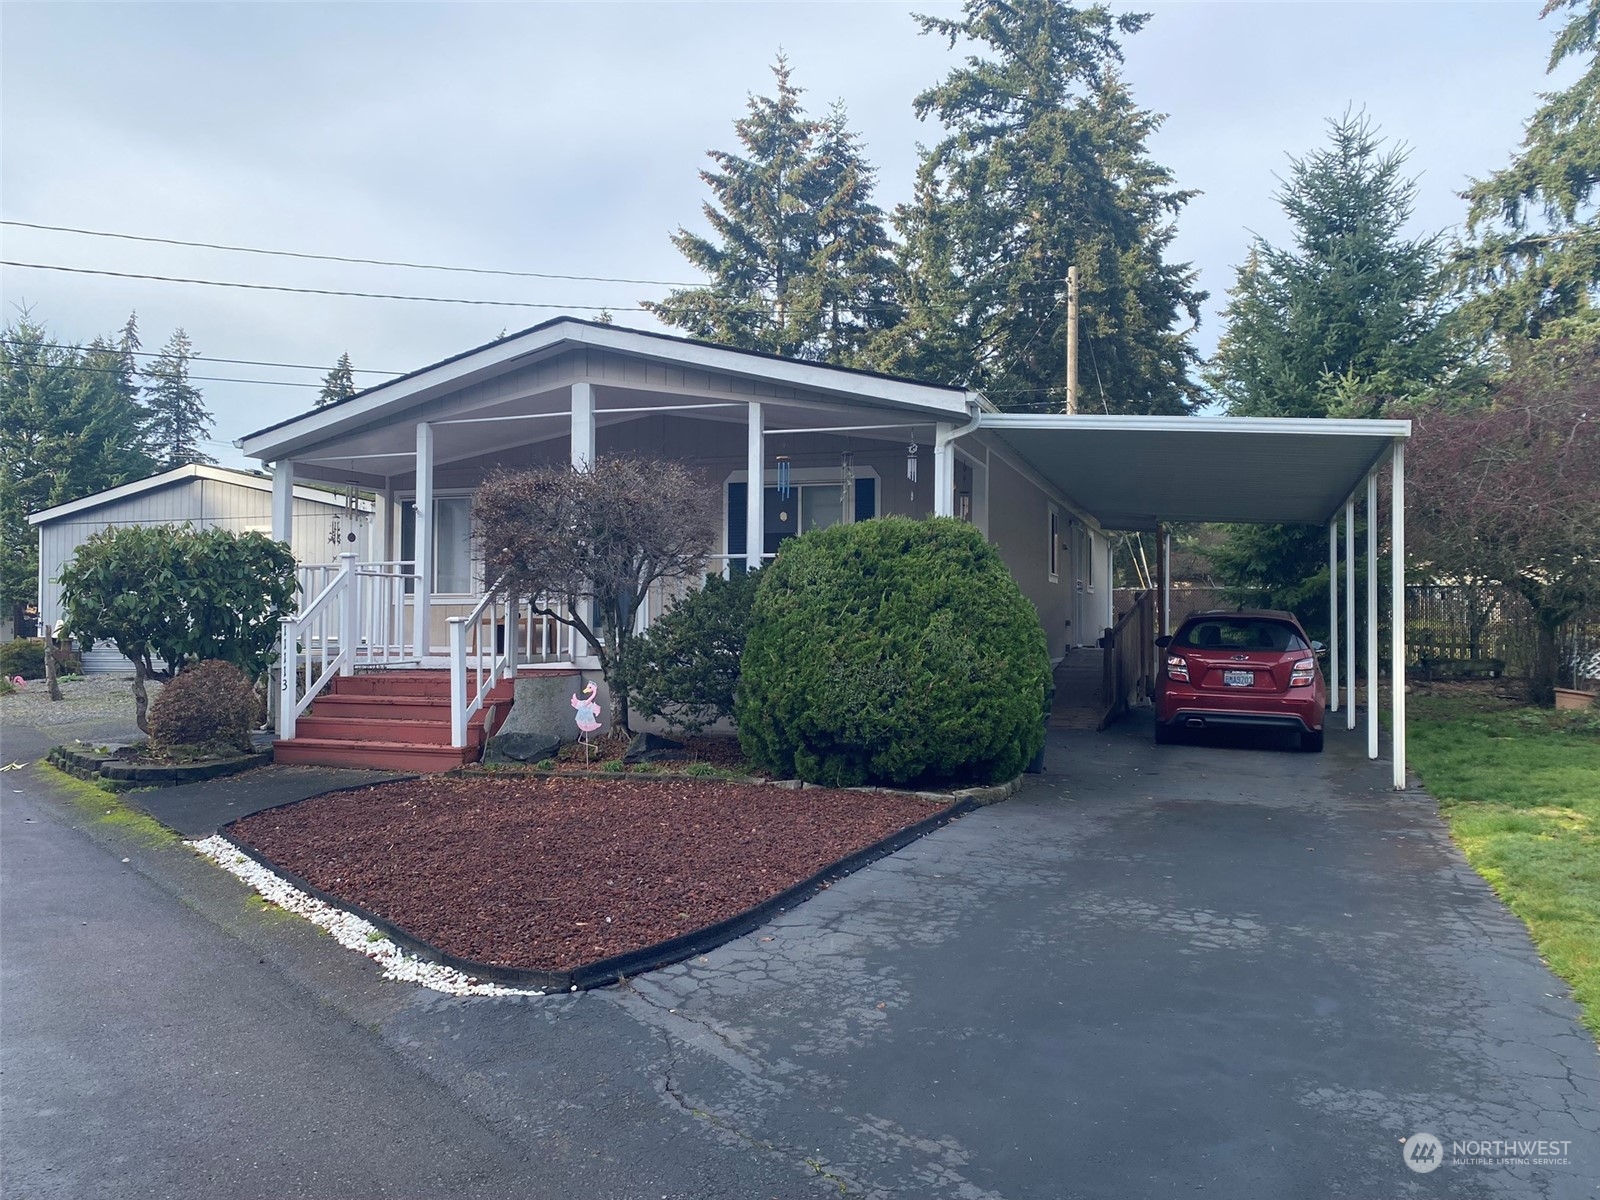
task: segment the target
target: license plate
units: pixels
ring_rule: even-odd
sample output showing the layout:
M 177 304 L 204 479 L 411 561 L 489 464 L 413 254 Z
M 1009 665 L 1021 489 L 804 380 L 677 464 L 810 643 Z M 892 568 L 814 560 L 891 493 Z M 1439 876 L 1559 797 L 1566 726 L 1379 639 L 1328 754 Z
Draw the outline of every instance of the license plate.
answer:
M 1235 687 L 1253 687 L 1255 675 L 1253 671 L 1231 670 L 1223 672 L 1223 681 L 1226 686 Z

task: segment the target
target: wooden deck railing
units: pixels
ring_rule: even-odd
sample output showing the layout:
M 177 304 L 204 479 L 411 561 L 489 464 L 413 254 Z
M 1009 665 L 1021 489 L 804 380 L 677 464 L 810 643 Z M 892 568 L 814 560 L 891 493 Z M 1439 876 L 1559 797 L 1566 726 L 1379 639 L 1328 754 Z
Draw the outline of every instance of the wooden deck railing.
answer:
M 1103 651 L 1103 695 L 1107 706 L 1099 728 L 1104 729 L 1126 712 L 1133 704 L 1152 698 L 1156 671 L 1156 639 L 1155 595 L 1151 590 L 1138 593 L 1133 605 L 1100 640 Z

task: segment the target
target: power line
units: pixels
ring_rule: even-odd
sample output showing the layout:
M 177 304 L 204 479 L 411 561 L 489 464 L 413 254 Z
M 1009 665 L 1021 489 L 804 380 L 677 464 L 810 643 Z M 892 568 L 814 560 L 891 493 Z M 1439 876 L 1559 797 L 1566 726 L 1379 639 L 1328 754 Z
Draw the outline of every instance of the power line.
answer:
M 302 294 L 395 300 L 430 303 L 549 310 L 571 310 L 605 312 L 632 312 L 645 310 L 637 306 L 597 305 L 576 305 L 519 301 L 458 298 L 368 292 L 201 279 L 72 267 L 55 264 L 45 264 L 0 260 L 0 266 L 139 280 L 189 284 L 215 287 Z
M 321 382 L 307 381 L 271 380 L 199 375 L 185 375 L 186 380 L 194 381 L 221 382 L 304 388 L 319 388 L 323 386 Z M 83 364 L 77 364 L 64 368 L 70 371 L 123 377 L 124 372 L 115 368 L 99 367 Z
M 524 271 L 411 262 L 213 243 L 79 228 L 13 220 L 0 220 L 0 225 L 95 237 L 317 261 L 379 266 L 515 278 L 614 283 L 649 286 L 693 288 L 703 286 L 699 284 L 649 279 Z
M 189 362 L 208 362 L 235 365 L 249 365 L 275 368 L 312 370 L 326 372 L 332 367 L 309 364 L 286 363 L 262 360 L 252 360 L 202 355 L 191 355 Z M 88 352 L 96 349 L 91 345 L 81 345 L 36 341 L 25 339 L 0 337 L 0 343 L 18 346 L 36 346 L 40 348 Z M 123 351 L 117 346 L 105 346 L 105 352 L 125 353 L 144 358 L 160 358 L 162 353 L 150 351 Z M 377 374 L 391 376 L 398 376 L 406 372 L 352 367 L 353 373 Z

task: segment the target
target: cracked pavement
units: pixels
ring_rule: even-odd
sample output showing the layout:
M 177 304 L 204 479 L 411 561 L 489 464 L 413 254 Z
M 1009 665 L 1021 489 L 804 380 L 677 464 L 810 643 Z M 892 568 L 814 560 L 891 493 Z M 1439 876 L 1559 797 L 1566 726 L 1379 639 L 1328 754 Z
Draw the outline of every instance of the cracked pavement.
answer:
M 34 771 L 8 774 L 0 809 L 4 1008 L 1 1183 L 8 1195 L 186 1195 L 732 1197 L 1123 1198 L 1209 1192 L 1235 1197 L 1593 1196 L 1600 1173 L 1600 1059 L 1561 983 L 1543 967 L 1523 928 L 1453 848 L 1427 795 L 1387 791 L 1387 767 L 1365 761 L 1360 736 L 1330 729 L 1325 755 L 1297 755 L 1268 741 L 1155 748 L 1138 717 L 1105 734 L 1053 730 L 1046 772 L 1010 801 L 967 815 L 717 951 L 605 990 L 552 997 L 452 998 L 381 980 L 371 964 L 296 922 L 249 904 L 240 885 L 176 847 L 135 843 L 60 802 Z M 1448 1161 L 1454 1139 L 1567 1140 L 1567 1166 L 1481 1166 Z M 1405 1169 L 1398 1144 L 1421 1129 L 1443 1140 L 1447 1162 L 1429 1176 Z

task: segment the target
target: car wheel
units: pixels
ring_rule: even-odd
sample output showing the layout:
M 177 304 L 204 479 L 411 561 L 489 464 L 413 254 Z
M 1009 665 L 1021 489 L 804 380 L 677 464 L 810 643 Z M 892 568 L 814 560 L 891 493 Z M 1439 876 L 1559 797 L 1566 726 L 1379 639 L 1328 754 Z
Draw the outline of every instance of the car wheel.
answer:
M 1176 732 L 1171 726 L 1158 722 L 1154 728 L 1154 742 L 1158 745 L 1172 744 L 1176 739 Z
M 1319 753 L 1323 751 L 1324 745 L 1324 732 L 1320 730 L 1313 732 L 1302 732 L 1300 736 L 1300 747 L 1302 751 L 1310 753 Z

